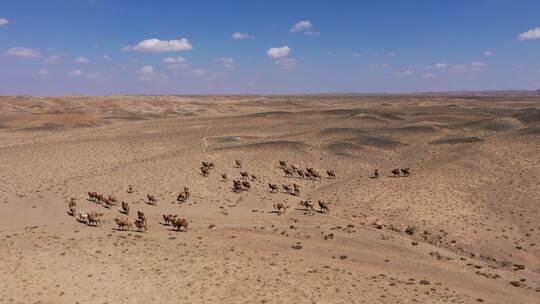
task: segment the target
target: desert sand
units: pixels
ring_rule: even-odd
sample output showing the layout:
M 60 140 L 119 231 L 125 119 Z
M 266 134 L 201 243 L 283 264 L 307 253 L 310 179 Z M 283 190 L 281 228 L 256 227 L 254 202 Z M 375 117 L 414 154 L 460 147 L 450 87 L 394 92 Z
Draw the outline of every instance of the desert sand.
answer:
M 517 92 L 387 95 L 208 96 L 72 96 L 54 97 L 0 96 L 0 303 L 481 303 L 540 303 L 540 94 Z M 108 208 L 87 199 L 89 190 L 113 196 L 131 205 L 130 220 L 135 220 L 137 210 L 145 213 L 148 224 L 147 232 L 118 230 L 113 218 L 122 216 L 119 205 Z M 101 224 L 96 227 L 86 225 L 67 213 L 70 197 L 77 198 L 77 211 L 103 213 Z M 321 180 L 285 176 L 280 168 L 279 159 L 302 168 L 313 167 L 322 174 Z M 189 231 L 182 232 L 163 224 L 162 214 L 176 214 L 189 220 Z M 239 179 L 241 170 L 257 176 L 249 191 L 232 192 L 232 180 Z M 268 183 L 300 185 L 300 195 L 269 192 Z M 298 202 L 308 200 L 329 202 L 329 213 L 305 210 Z M 392 168 L 408 168 L 412 171 L 409 177 L 392 177 Z M 175 200 L 184 187 L 189 187 L 192 197 L 182 203 Z M 201 161 L 215 162 L 207 177 L 201 175 Z M 284 203 L 288 208 L 282 215 L 273 209 L 275 203 Z M 147 204 L 147 193 L 157 197 L 157 206 Z M 335 170 L 335 180 L 325 176 L 328 169 Z M 235 160 L 242 160 L 242 168 L 235 167 Z M 378 168 L 380 178 L 370 178 Z

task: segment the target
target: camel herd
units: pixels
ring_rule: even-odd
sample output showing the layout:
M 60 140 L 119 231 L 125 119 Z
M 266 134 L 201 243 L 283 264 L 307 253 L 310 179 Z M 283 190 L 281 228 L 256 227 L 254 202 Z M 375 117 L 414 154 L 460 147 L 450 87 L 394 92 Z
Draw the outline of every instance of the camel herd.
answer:
M 128 202 L 122 201 L 120 212 L 126 216 L 120 217 L 115 217 L 114 220 L 119 230 L 128 230 L 136 228 L 140 232 L 146 231 L 148 228 L 146 217 L 143 212 L 137 210 L 137 217 L 133 222 L 129 219 L 130 207 Z M 320 181 L 322 178 L 321 174 L 313 167 L 307 167 L 303 169 L 293 164 L 289 164 L 285 161 L 279 159 L 279 168 L 284 172 L 285 177 L 305 179 L 316 181 Z M 259 180 L 256 175 L 251 174 L 246 171 L 241 171 L 239 179 L 233 179 L 232 191 L 238 193 L 252 190 L 251 182 Z M 88 200 L 101 205 L 109 210 L 113 206 L 118 205 L 118 200 L 115 196 L 102 194 L 95 192 L 88 192 Z M 177 215 L 169 214 L 163 214 L 163 225 L 171 226 L 178 231 L 188 231 L 189 224 L 188 220 Z M 283 189 L 283 193 L 298 197 L 300 196 L 300 187 L 297 183 L 285 184 L 268 183 L 269 193 L 279 193 Z M 77 220 L 90 226 L 96 226 L 101 225 L 103 213 L 95 211 L 85 212 L 79 210 Z M 307 211 L 316 211 L 325 214 L 329 212 L 329 202 L 318 200 L 317 204 L 319 208 L 316 210 L 315 203 L 311 200 L 301 200 L 298 204 Z M 212 162 L 203 161 L 200 170 L 203 177 L 209 176 L 211 171 L 216 165 Z M 183 191 L 179 193 L 176 200 L 179 202 L 185 202 L 189 200 L 191 193 L 189 187 L 184 187 Z M 402 169 L 393 169 L 391 172 L 394 177 L 406 177 L 410 176 L 410 168 L 404 168 Z M 75 217 L 77 210 L 77 199 L 72 197 L 68 204 L 68 214 Z M 288 208 L 284 203 L 273 203 L 274 212 L 281 214 L 285 213 Z M 146 194 L 147 204 L 154 206 L 158 204 L 157 198 L 150 194 Z M 336 175 L 335 170 L 329 168 L 326 172 L 328 179 L 335 179 Z M 241 169 L 243 163 L 239 160 L 235 160 L 235 167 Z M 221 181 L 224 182 L 228 181 L 228 174 L 221 174 Z M 127 193 L 132 194 L 134 191 L 132 185 L 128 185 Z M 376 168 L 372 178 L 379 178 L 379 173 Z

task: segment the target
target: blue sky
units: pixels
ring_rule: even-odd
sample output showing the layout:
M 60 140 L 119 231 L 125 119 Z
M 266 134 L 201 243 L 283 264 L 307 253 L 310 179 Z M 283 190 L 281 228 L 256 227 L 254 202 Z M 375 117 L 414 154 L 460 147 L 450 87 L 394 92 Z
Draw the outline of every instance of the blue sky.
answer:
M 64 95 L 69 94 L 178 94 L 368 92 L 402 92 L 476 90 L 540 89 L 540 0 L 464 0 L 442 1 L 425 0 L 331 1 L 230 1 L 188 0 L 184 1 L 74 0 L 1 0 L 0 5 L 0 94 Z

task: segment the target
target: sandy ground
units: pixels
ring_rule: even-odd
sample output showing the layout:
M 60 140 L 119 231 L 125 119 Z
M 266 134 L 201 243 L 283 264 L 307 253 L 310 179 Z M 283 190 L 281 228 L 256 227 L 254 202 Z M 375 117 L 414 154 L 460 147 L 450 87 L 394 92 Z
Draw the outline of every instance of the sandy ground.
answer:
M 206 96 L 0 97 L 0 303 L 503 303 L 540 303 L 540 95 L 528 94 L 425 95 Z M 147 232 L 118 230 L 113 218 L 122 216 L 119 205 L 109 209 L 88 199 L 88 190 L 111 195 L 131 205 L 130 219 L 135 220 L 137 210 L 147 214 L 149 228 Z M 69 197 L 77 197 L 77 210 L 103 212 L 102 223 L 97 227 L 87 226 L 66 213 Z M 285 176 L 277 160 L 324 172 L 320 181 Z M 189 220 L 189 232 L 179 232 L 162 223 L 162 214 L 177 214 Z M 232 179 L 240 179 L 240 170 L 257 176 L 250 191 L 232 192 Z M 329 201 L 330 213 L 304 210 L 298 203 L 307 199 Z M 300 196 L 269 192 L 268 183 L 300 185 Z M 206 178 L 200 174 L 201 161 L 214 161 L 215 167 Z M 179 204 L 175 198 L 186 185 L 193 193 L 188 201 Z M 391 177 L 391 169 L 411 167 L 410 177 Z M 284 214 L 274 212 L 273 203 L 284 203 L 289 207 Z M 147 205 L 146 194 L 157 196 L 158 206 Z M 328 180 L 325 170 L 334 169 L 338 177 Z M 236 158 L 244 163 L 242 169 L 234 167 Z M 381 177 L 370 178 L 377 167 Z M 127 193 L 128 184 L 133 185 L 134 193 Z

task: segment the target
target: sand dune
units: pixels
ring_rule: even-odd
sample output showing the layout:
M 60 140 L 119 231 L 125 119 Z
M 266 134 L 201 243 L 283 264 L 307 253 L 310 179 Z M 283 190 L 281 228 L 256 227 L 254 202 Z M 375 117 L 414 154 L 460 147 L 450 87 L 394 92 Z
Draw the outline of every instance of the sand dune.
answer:
M 540 99 L 535 95 L 488 94 L 348 95 L 246 96 L 73 96 L 58 97 L 0 96 L 0 269 L 0 303 L 470 303 L 537 303 L 540 296 L 540 152 L 539 127 Z M 117 230 L 114 217 L 125 217 L 119 204 L 110 208 L 87 199 L 89 190 L 111 195 L 130 204 L 129 220 L 135 220 L 137 211 L 145 212 L 148 222 L 147 232 Z M 85 225 L 67 213 L 69 198 L 77 198 L 77 211 L 104 213 L 99 227 Z M 277 160 L 284 160 L 301 168 L 312 167 L 324 175 L 320 180 L 285 176 Z M 176 214 L 189 220 L 189 232 L 179 232 L 163 222 L 162 214 Z M 241 178 L 241 170 L 250 173 L 251 191 L 233 192 L 232 180 Z M 276 194 L 269 191 L 268 183 L 299 185 L 299 196 L 292 195 L 280 188 Z M 212 161 L 216 165 L 205 178 L 200 172 L 201 161 Z M 410 177 L 392 177 L 392 168 L 411 168 Z M 185 202 L 177 202 L 177 195 L 188 186 L 192 196 Z M 300 200 L 315 200 L 315 212 L 300 206 Z M 318 199 L 330 204 L 328 214 L 319 212 Z M 284 214 L 274 212 L 274 203 L 284 203 L 288 208 Z M 147 193 L 157 197 L 157 206 L 147 204 Z M 336 171 L 336 179 L 326 177 L 328 168 Z M 236 160 L 242 160 L 242 169 L 235 165 Z M 375 168 L 381 177 L 372 179 Z

